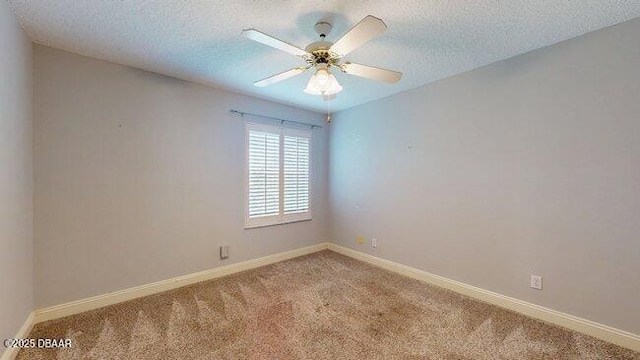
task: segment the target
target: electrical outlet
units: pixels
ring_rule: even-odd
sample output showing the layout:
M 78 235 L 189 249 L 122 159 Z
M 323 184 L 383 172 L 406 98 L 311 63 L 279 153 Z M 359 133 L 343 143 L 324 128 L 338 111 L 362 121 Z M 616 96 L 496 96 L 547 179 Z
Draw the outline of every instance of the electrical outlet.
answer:
M 220 259 L 227 259 L 229 256 L 229 246 L 225 245 L 219 247 L 219 251 Z
M 534 289 L 541 290 L 542 290 L 543 283 L 541 282 L 543 281 L 542 276 L 535 275 L 531 275 L 530 280 L 530 287 Z
M 378 247 L 377 246 L 377 240 L 376 238 L 372 238 L 371 242 L 371 246 L 374 248 Z
M 359 244 L 363 244 L 364 242 L 364 238 L 362 236 L 358 236 L 356 239 L 356 242 Z

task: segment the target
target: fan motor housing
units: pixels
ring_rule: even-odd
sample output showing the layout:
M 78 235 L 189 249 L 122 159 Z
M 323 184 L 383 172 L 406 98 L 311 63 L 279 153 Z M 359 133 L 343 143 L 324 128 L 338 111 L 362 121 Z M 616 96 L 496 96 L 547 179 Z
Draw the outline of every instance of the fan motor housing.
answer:
M 306 51 L 312 53 L 315 51 L 323 50 L 328 52 L 329 48 L 334 44 L 332 42 L 322 41 L 318 41 L 310 44 L 305 48 Z
M 313 43 L 309 45 L 305 48 L 306 51 L 313 55 L 312 58 L 308 59 L 308 62 L 313 65 L 318 64 L 326 64 L 331 65 L 335 62 L 336 58 L 329 50 L 333 43 L 324 41 L 319 41 Z

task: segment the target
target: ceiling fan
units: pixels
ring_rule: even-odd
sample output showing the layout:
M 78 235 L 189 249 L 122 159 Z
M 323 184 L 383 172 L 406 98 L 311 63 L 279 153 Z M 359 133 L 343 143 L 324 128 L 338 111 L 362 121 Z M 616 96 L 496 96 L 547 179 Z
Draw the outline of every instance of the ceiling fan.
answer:
M 242 31 L 242 35 L 250 39 L 300 57 L 306 62 L 306 66 L 297 67 L 255 82 L 254 85 L 258 87 L 264 87 L 284 80 L 300 74 L 314 67 L 315 73 L 310 79 L 304 91 L 309 94 L 330 97 L 342 91 L 342 87 L 331 72 L 331 68 L 336 68 L 345 73 L 387 83 L 394 83 L 400 80 L 402 73 L 365 65 L 342 61 L 344 56 L 384 32 L 388 28 L 381 19 L 368 15 L 353 27 L 335 43 L 325 41 L 325 37 L 330 33 L 332 26 L 329 22 L 322 21 L 317 23 L 314 28 L 320 37 L 320 41 L 309 44 L 304 50 L 281 40 L 254 29 L 246 29 Z

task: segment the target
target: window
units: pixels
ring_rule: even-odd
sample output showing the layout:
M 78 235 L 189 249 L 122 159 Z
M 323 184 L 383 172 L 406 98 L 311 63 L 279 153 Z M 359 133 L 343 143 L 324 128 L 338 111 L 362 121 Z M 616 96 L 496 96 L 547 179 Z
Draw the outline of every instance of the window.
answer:
M 246 123 L 246 139 L 245 220 L 245 228 L 250 228 L 280 224 L 311 219 L 310 204 L 310 148 L 311 132 L 307 130 L 292 129 L 253 123 Z

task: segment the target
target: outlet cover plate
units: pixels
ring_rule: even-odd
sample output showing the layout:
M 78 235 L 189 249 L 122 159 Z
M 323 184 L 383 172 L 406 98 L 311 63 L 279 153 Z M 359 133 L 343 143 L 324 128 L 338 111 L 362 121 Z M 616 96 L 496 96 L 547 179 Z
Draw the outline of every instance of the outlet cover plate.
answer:
M 530 282 L 530 287 L 534 289 L 541 290 L 542 290 L 543 282 L 542 276 L 535 275 L 531 275 Z
M 219 247 L 220 255 L 220 259 L 227 259 L 229 256 L 229 246 L 227 245 L 223 245 Z

